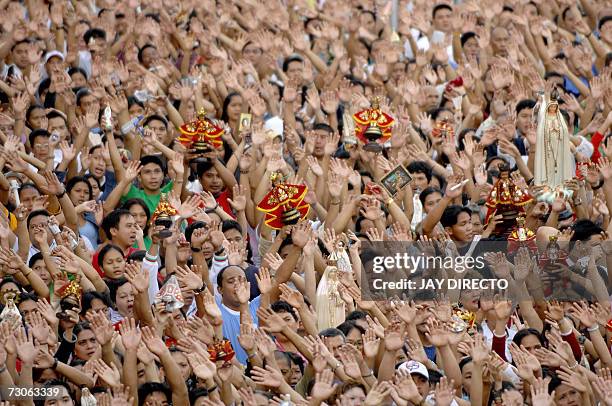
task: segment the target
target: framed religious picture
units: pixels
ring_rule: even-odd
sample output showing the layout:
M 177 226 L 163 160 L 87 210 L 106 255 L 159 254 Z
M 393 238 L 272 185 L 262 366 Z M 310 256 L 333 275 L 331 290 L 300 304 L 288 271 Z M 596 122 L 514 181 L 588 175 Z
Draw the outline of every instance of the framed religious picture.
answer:
M 382 177 L 380 183 L 390 195 L 390 196 L 394 197 L 405 187 L 409 184 L 412 179 L 409 173 L 405 167 L 401 165 L 399 165 L 393 169 Z

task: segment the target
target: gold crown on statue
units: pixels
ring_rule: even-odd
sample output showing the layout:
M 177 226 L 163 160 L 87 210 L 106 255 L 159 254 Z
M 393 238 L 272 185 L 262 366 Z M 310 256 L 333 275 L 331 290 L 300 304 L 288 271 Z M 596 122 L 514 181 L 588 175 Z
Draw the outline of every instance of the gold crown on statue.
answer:
M 63 299 L 69 296 L 74 296 L 78 298 L 80 298 L 82 290 L 82 288 L 77 280 L 72 280 L 74 281 L 70 281 L 61 291 L 60 294 L 60 298 Z

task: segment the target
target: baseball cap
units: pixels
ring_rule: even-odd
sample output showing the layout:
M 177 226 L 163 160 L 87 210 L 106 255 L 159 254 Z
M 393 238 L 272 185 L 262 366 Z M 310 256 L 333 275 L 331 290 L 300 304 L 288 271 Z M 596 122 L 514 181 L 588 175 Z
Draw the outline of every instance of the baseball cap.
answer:
M 52 57 L 56 56 L 60 58 L 63 62 L 65 59 L 64 54 L 56 50 L 53 50 L 46 53 L 44 59 L 45 63 L 47 63 Z
M 409 372 L 411 374 L 418 374 L 424 377 L 429 380 L 429 374 L 427 369 L 424 364 L 414 360 L 410 360 L 401 364 L 398 368 L 398 370 Z

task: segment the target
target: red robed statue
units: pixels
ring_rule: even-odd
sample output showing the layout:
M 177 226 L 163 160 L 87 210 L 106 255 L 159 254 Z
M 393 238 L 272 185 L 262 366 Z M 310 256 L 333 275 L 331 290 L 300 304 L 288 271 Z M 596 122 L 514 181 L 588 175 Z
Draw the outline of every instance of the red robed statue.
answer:
M 365 144 L 364 149 L 368 151 L 376 152 L 380 152 L 382 149 L 381 145 L 388 141 L 391 137 L 392 133 L 392 127 L 394 120 L 390 115 L 380 110 L 378 98 L 374 98 L 370 108 L 360 111 L 353 115 L 353 119 L 355 123 L 355 136 Z
M 500 173 L 499 178 L 490 192 L 486 202 L 487 212 L 485 220 L 485 224 L 489 223 L 495 215 L 503 215 L 502 220 L 497 225 L 492 235 L 503 236 L 507 237 L 514 226 L 519 215 L 524 214 L 524 206 L 533 201 L 533 199 L 529 193 L 521 189 L 510 177 L 510 171 L 507 165 L 503 164 L 499 166 Z
M 266 195 L 258 205 L 257 209 L 265 213 L 265 217 L 264 221 L 270 228 L 279 230 L 286 225 L 296 224 L 307 216 L 311 206 L 303 200 L 308 190 L 305 185 L 297 185 L 284 183 L 281 174 L 276 172 L 271 175 L 272 189 Z
M 206 117 L 204 109 L 200 109 L 197 114 L 197 118 L 189 122 L 185 123 L 179 127 L 180 135 L 176 140 L 189 149 L 192 149 L 195 154 L 201 156 L 212 150 L 221 148 L 223 144 L 222 136 L 225 130 L 218 126 Z M 194 162 L 207 160 L 201 157 L 194 159 Z

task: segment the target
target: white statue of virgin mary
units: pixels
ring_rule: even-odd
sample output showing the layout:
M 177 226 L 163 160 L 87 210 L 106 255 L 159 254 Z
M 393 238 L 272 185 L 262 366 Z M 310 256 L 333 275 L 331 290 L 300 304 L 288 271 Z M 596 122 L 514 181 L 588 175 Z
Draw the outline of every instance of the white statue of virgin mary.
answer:
M 544 185 L 549 187 L 551 191 L 559 191 L 564 189 L 564 182 L 572 178 L 574 169 L 574 158 L 570 149 L 570 137 L 567 125 L 559 109 L 559 106 L 555 96 L 556 91 L 554 90 L 550 100 L 547 99 L 546 95 L 543 95 L 539 105 L 538 116 L 537 137 L 535 155 L 535 165 L 534 182 L 536 186 Z

